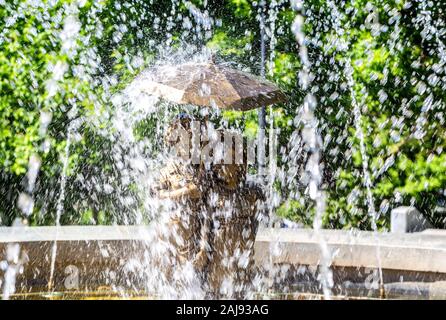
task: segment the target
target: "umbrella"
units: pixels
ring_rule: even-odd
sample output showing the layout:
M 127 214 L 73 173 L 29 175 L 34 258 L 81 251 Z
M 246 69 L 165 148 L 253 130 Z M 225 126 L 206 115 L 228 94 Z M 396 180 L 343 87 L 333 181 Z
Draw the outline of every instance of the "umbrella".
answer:
M 273 84 L 250 74 L 221 65 L 218 65 L 213 62 L 206 63 L 187 63 L 175 66 L 164 66 L 155 68 L 137 78 L 135 82 L 141 91 L 179 104 L 191 104 L 206 107 L 213 107 L 243 111 L 249 110 L 277 103 L 287 101 L 286 96 Z

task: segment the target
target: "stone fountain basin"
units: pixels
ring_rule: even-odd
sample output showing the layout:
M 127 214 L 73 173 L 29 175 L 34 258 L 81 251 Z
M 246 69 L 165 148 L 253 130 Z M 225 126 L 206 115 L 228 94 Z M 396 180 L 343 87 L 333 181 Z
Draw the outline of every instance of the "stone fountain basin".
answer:
M 136 267 L 144 258 L 144 254 L 150 244 L 149 227 L 145 226 L 62 226 L 58 230 L 54 227 L 0 227 L 0 251 L 4 260 L 8 245 L 18 243 L 25 258 L 22 271 L 16 278 L 16 292 L 21 294 L 47 291 L 51 265 L 51 251 L 56 238 L 58 246 L 54 277 L 54 291 L 70 292 L 106 290 L 123 293 L 134 292 L 141 294 L 147 291 L 143 278 Z M 332 254 L 333 294 L 342 297 L 393 298 L 415 298 L 429 299 L 446 298 L 446 231 L 436 230 L 426 230 L 422 232 L 401 234 L 383 233 L 375 235 L 371 232 L 358 231 L 354 232 L 339 230 L 325 230 L 321 232 Z M 319 243 L 313 229 L 260 229 L 257 237 L 255 247 L 255 260 L 260 272 L 265 272 L 265 265 L 270 271 L 274 270 L 274 285 L 268 295 L 289 298 L 295 297 L 300 294 L 321 294 L 321 289 L 317 280 L 318 268 L 321 257 Z M 377 283 L 379 265 L 377 255 L 378 245 L 380 253 L 384 287 L 380 289 Z M 0 279 L 3 279 L 3 271 L 0 271 Z

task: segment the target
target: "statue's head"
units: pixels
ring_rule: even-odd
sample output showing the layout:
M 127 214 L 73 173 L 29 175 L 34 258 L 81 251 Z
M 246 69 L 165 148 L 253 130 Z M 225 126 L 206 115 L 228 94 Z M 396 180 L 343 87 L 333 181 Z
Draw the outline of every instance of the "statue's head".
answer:
M 175 148 L 176 155 L 183 159 L 185 163 L 198 166 L 202 166 L 205 170 L 212 171 L 212 176 L 220 183 L 231 189 L 235 189 L 246 177 L 246 152 L 244 144 L 244 140 L 241 133 L 222 128 L 213 130 L 213 126 L 201 117 L 182 113 L 173 119 L 167 130 L 165 137 L 168 146 Z M 220 142 L 219 147 L 216 147 L 211 141 L 215 139 Z
M 164 138 L 166 143 L 170 146 L 175 145 L 181 137 L 181 133 L 185 132 L 189 135 L 189 139 L 191 138 L 192 134 L 191 126 L 193 121 L 199 121 L 196 117 L 186 113 L 181 113 L 175 117 L 171 122 L 168 127 Z

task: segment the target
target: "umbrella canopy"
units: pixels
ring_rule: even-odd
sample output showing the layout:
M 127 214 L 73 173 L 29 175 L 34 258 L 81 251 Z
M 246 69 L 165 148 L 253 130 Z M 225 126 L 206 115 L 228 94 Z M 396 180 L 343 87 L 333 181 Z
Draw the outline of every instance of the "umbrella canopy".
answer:
M 215 107 L 223 109 L 228 109 L 244 111 L 286 101 L 286 96 L 273 84 L 267 81 L 246 73 L 210 62 L 208 63 L 188 63 L 175 66 L 166 66 L 153 69 L 139 77 L 136 81 L 140 90 L 151 95 L 157 96 L 169 101 L 181 104 L 191 104 L 206 107 Z

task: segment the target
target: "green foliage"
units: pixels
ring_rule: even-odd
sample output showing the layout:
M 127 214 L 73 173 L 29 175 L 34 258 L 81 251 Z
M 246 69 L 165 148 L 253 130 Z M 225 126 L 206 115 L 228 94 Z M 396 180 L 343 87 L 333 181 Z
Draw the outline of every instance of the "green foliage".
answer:
M 323 221 L 327 227 L 370 229 L 369 205 L 366 200 L 362 165 L 364 160 L 359 149 L 358 133 L 353 122 L 352 92 L 345 86 L 347 81 L 344 71 L 346 61 L 350 61 L 353 68 L 353 95 L 361 109 L 361 128 L 364 133 L 369 170 L 371 174 L 375 209 L 381 214 L 377 225 L 381 228 L 388 227 L 390 208 L 399 205 L 415 205 L 441 227 L 441 217 L 432 218 L 433 210 L 445 189 L 444 154 L 445 140 L 444 121 L 441 115 L 444 111 L 446 98 L 440 85 L 427 84 L 425 79 L 434 76 L 433 66 L 439 66 L 439 56 L 434 49 L 437 45 L 435 37 L 427 38 L 422 35 L 424 24 L 415 25 L 414 18 L 421 10 L 418 5 L 404 6 L 404 1 L 351 1 L 343 5 L 337 4 L 338 16 L 330 16 L 333 12 L 327 1 L 308 1 L 304 3 L 309 13 L 304 30 L 309 38 L 322 39 L 318 47 L 308 46 L 313 61 L 320 61 L 311 72 L 316 75 L 313 86 L 318 87 L 318 114 L 323 137 L 331 137 L 326 144 L 323 159 L 325 170 L 325 187 L 327 200 L 327 213 Z M 297 75 L 300 68 L 298 52 L 292 34 L 286 32 L 278 35 L 273 67 L 270 71 L 271 79 L 281 86 L 290 96 L 291 103 L 280 108 L 275 120 L 282 131 L 282 146 L 286 144 L 291 133 L 289 123 L 295 116 L 303 97 L 298 91 Z M 292 186 L 300 190 L 295 201 L 288 197 L 296 191 L 280 190 L 286 200 L 278 210 L 279 214 L 311 225 L 311 203 L 306 200 L 304 187 Z M 253 3 L 237 2 L 237 13 L 231 16 L 231 24 L 242 25 L 242 31 L 256 22 L 252 14 L 257 10 Z M 275 30 L 289 30 L 295 14 L 290 8 L 283 7 Z M 223 54 L 227 54 L 228 38 L 220 33 L 213 40 L 213 45 L 219 42 Z M 444 5 L 436 4 L 431 7 L 433 20 L 439 22 Z M 248 120 L 246 126 L 251 134 L 256 133 L 256 119 Z M 255 52 L 259 42 L 259 34 L 254 32 L 251 52 Z M 331 25 L 337 17 L 344 33 L 340 34 Z M 223 25 L 223 32 L 241 40 L 242 33 L 234 34 Z M 427 112 L 423 112 L 426 103 L 438 102 L 436 106 Z M 420 117 L 426 117 L 426 122 L 420 130 L 416 124 Z M 246 53 L 234 49 L 230 54 L 238 54 L 246 60 Z M 377 21 L 381 27 L 379 31 L 373 29 Z M 329 76 L 334 72 L 339 77 L 334 80 Z M 338 44 L 348 45 L 343 49 L 339 49 Z M 444 35 L 438 34 L 441 38 L 439 42 L 444 42 Z M 416 137 L 417 130 L 422 133 L 420 137 Z M 338 98 L 330 99 L 334 92 Z M 235 23 L 233 16 L 240 17 Z
M 76 14 L 80 27 L 71 51 L 63 49 L 60 37 L 70 6 L 84 1 L 44 1 L 45 6 L 37 6 L 21 1 L 8 1 L 0 10 L 0 224 L 9 224 L 21 212 L 16 208 L 17 196 L 24 188 L 30 155 L 38 155 L 43 163 L 33 195 L 37 203 L 29 223 L 36 225 L 53 223 L 69 124 L 78 118 L 93 120 L 84 122 L 81 139 L 74 141 L 71 148 L 68 171 L 68 190 L 63 224 L 121 223 L 116 207 L 116 196 L 126 194 L 138 198 L 133 190 L 119 190 L 119 185 L 113 185 L 114 192 L 92 194 L 87 186 L 79 184 L 74 173 L 81 173 L 87 179 L 99 178 L 104 183 L 113 183 L 120 172 L 110 154 L 114 144 L 99 132 L 110 130 L 108 120 L 114 109 L 106 97 L 122 89 L 137 74 L 157 58 L 157 45 L 165 41 L 167 32 L 172 34 L 171 48 L 181 48 L 182 43 L 193 44 L 199 48 L 204 45 L 218 52 L 219 59 L 241 64 L 256 74 L 260 73 L 260 38 L 257 1 L 243 0 L 207 1 L 207 11 L 218 23 L 213 27 L 211 37 L 199 36 L 198 27 L 188 9 L 191 3 L 202 9 L 205 1 L 183 1 L 179 3 L 168 0 L 123 2 L 118 0 L 86 1 Z M 324 141 L 323 164 L 327 211 L 323 221 L 326 227 L 371 229 L 369 206 L 366 200 L 362 165 L 365 157 L 361 154 L 353 117 L 353 99 L 360 105 L 361 118 L 376 210 L 380 213 L 378 227 L 388 228 L 389 208 L 399 205 L 415 205 L 440 227 L 443 223 L 433 210 L 446 190 L 445 157 L 446 137 L 444 117 L 446 99 L 437 44 L 446 42 L 444 34 L 425 36 L 425 22 L 416 22 L 417 14 L 422 11 L 417 2 L 405 7 L 405 1 L 389 0 L 364 0 L 336 3 L 339 14 L 335 16 L 327 0 L 304 1 L 307 12 L 305 30 L 307 38 L 319 40 L 307 43 L 314 76 L 313 88 L 318 100 L 316 114 Z M 279 144 L 285 149 L 279 158 L 279 164 L 287 169 L 284 157 L 291 151 L 290 138 L 299 129 L 295 121 L 305 93 L 299 90 L 298 76 L 301 66 L 297 44 L 291 29 L 295 14 L 286 1 L 279 5 L 274 52 L 269 52 L 267 76 L 286 92 L 290 102 L 273 107 L 274 125 L 280 129 Z M 291 183 L 276 187 L 284 200 L 277 213 L 310 226 L 314 207 L 303 185 Z M 224 112 L 224 118 L 233 124 L 244 127 L 246 136 L 253 137 L 257 134 L 257 113 Z M 138 137 L 151 137 L 157 125 L 156 119 L 148 118 L 134 128 Z M 444 28 L 444 3 L 437 2 L 430 7 L 432 19 Z M 188 16 L 193 23 L 189 33 L 185 33 L 181 21 L 168 21 L 170 10 L 183 17 Z M 51 113 L 52 117 L 47 134 L 42 134 L 40 119 L 42 113 Z M 347 61 L 353 66 L 353 86 L 349 89 L 344 71 Z M 371 14 L 376 14 L 380 29 L 375 26 Z M 91 69 L 93 57 L 97 58 L 97 68 Z M 54 69 L 63 71 L 61 76 L 55 78 Z M 268 11 L 277 2 L 268 0 Z M 305 157 L 301 154 L 300 165 L 304 169 Z
M 250 1 L 246 0 L 230 0 L 229 3 L 233 6 L 231 7 L 235 8 L 234 12 L 236 16 L 241 17 L 243 18 L 248 17 L 252 14 L 252 10 Z

